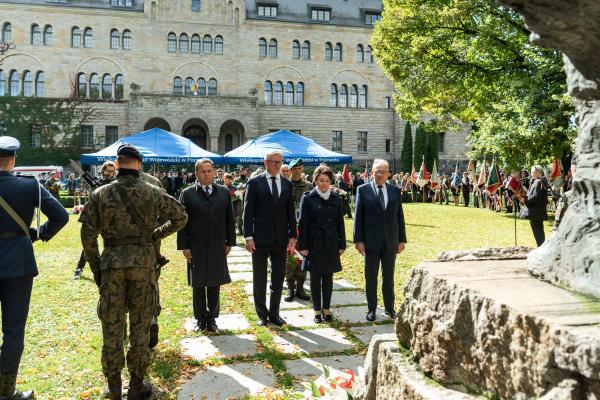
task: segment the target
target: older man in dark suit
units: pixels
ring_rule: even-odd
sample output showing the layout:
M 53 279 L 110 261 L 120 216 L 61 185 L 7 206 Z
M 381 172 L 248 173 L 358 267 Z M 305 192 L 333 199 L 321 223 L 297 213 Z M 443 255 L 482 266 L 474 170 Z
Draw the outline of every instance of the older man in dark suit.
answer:
M 292 182 L 281 176 L 279 172 L 283 162 L 283 155 L 275 150 L 265 154 L 264 164 L 266 168 L 265 172 L 249 180 L 246 189 L 244 201 L 243 227 L 247 250 L 252 253 L 253 267 L 253 293 L 256 312 L 260 320 L 258 325 L 265 326 L 270 322 L 278 326 L 282 326 L 287 323 L 279 316 L 280 303 L 285 272 L 286 251 L 288 246 L 294 247 L 296 240 L 296 223 Z M 270 307 L 266 308 L 267 261 L 270 257 L 271 263 L 271 288 Z
M 371 322 L 375 320 L 377 303 L 377 286 L 379 267 L 381 263 L 382 275 L 382 289 L 386 314 L 391 318 L 395 318 L 394 274 L 396 255 L 403 251 L 407 242 L 400 190 L 396 187 L 386 182 L 390 174 L 389 165 L 385 160 L 377 160 L 373 161 L 373 180 L 357 188 L 354 233 L 355 248 L 365 257 L 365 273 L 368 308 L 366 319 Z

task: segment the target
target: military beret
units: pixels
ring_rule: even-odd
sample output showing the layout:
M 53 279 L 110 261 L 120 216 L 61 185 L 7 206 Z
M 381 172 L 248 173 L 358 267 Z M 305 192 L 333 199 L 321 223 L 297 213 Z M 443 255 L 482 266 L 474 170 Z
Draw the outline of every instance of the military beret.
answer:
M 303 164 L 302 159 L 298 158 L 293 160 L 289 163 L 289 168 L 292 169 L 296 167 L 304 165 Z
M 6 157 L 10 156 L 15 155 L 16 151 L 20 148 L 20 142 L 16 138 L 8 136 L 0 136 L 0 157 Z
M 135 146 L 128 144 L 123 144 L 118 148 L 117 152 L 117 156 L 121 156 L 138 159 L 140 162 L 143 161 L 143 156 Z

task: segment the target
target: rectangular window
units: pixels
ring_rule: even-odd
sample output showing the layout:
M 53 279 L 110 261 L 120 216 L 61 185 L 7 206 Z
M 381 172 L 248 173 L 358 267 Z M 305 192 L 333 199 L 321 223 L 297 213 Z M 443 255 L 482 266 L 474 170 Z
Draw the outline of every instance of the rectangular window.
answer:
M 301 135 L 301 130 L 295 129 L 295 130 L 293 129 L 291 130 L 290 131 L 290 132 L 300 135 Z
M 32 125 L 31 132 L 31 147 L 41 147 L 41 143 L 42 129 L 41 125 Z
M 440 132 L 438 136 L 438 148 L 439 152 L 445 152 L 445 134 L 444 132 Z
M 105 129 L 105 146 L 108 146 L 114 143 L 118 140 L 118 126 L 106 126 Z
M 386 98 L 385 96 L 385 107 L 388 109 L 390 109 L 392 104 L 391 99 L 390 95 L 389 97 L 388 95 Z
M 358 134 L 357 151 L 360 153 L 366 153 L 367 151 L 367 136 L 368 132 L 364 131 L 359 131 Z
M 391 139 L 386 139 L 385 144 L 385 149 L 386 153 L 390 153 L 391 151 Z
M 132 7 L 133 5 L 133 0 L 111 0 L 110 4 L 112 5 L 110 6 L 127 7 Z
M 258 8 L 258 16 L 265 17 L 277 17 L 278 13 L 278 7 L 274 5 L 259 5 Z
M 341 131 L 332 131 L 332 148 L 331 146 L 332 151 L 342 151 L 342 142 L 343 132 Z
M 192 11 L 195 12 L 200 12 L 200 0 L 192 0 Z
M 329 9 L 321 9 L 313 8 L 311 11 L 312 20 L 315 21 L 323 21 L 325 22 L 330 21 L 331 17 L 331 10 Z
M 89 125 L 81 125 L 81 147 L 84 148 L 93 148 L 94 143 L 93 130 L 93 126 Z
M 382 18 L 381 14 L 377 13 L 373 13 L 367 12 L 365 15 L 366 24 L 369 25 L 373 25 Z

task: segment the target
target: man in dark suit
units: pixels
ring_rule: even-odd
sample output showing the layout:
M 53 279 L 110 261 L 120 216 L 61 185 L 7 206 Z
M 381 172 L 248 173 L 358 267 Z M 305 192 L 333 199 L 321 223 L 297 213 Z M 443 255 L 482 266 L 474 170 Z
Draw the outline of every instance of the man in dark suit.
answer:
M 396 255 L 403 251 L 407 242 L 400 190 L 396 187 L 385 182 L 390 174 L 388 161 L 375 159 L 373 163 L 373 180 L 357 188 L 354 233 L 355 248 L 365 257 L 365 273 L 368 308 L 366 319 L 371 322 L 375 320 L 377 303 L 377 286 L 379 267 L 381 262 L 382 274 L 382 289 L 386 314 L 391 318 L 395 318 L 394 274 Z
M 288 246 L 295 247 L 296 237 L 296 223 L 292 182 L 281 176 L 279 172 L 283 162 L 283 155 L 275 150 L 265 154 L 264 164 L 266 168 L 265 172 L 249 180 L 246 187 L 244 202 L 243 225 L 244 236 L 246 240 L 246 249 L 252 253 L 253 267 L 253 293 L 256 312 L 260 320 L 258 325 L 265 326 L 270 322 L 278 326 L 287 324 L 279 315 L 280 302 L 285 272 L 286 251 Z M 271 261 L 271 295 L 269 308 L 266 307 L 267 265 L 268 257 Z
M 197 179 L 196 184 L 183 190 L 180 196 L 180 202 L 184 205 L 188 218 L 186 226 L 177 233 L 177 248 L 182 251 L 184 256 L 188 262 L 188 283 L 193 289 L 193 308 L 198 330 L 216 333 L 218 329 L 215 319 L 219 316 L 220 294 L 220 286 L 231 282 L 227 262 L 227 256 L 235 242 L 235 226 L 231 196 L 227 188 L 218 184 L 214 183 L 215 168 L 213 162 L 209 159 L 201 159 L 196 162 L 195 168 Z
M 68 213 L 54 197 L 32 177 L 15 176 L 11 173 L 15 165 L 15 154 L 20 145 L 17 139 L 4 135 L 0 140 L 0 303 L 2 311 L 2 330 L 4 334 L 0 354 L 0 399 L 20 400 L 34 398 L 32 391 L 22 392 L 15 389 L 19 364 L 24 348 L 25 327 L 28 314 L 33 281 L 38 272 L 32 242 L 39 240 L 48 241 L 66 225 L 69 219 Z M 30 228 L 36 206 L 48 217 L 48 221 L 37 228 Z

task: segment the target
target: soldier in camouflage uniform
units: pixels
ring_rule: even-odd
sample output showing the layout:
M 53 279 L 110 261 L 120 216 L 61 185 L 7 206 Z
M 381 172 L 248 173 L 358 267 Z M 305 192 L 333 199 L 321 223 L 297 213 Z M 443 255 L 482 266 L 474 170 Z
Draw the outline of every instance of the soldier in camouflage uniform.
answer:
M 149 338 L 151 321 L 155 310 L 156 296 L 156 279 L 155 275 L 156 255 L 154 243 L 182 228 L 188 220 L 182 205 L 155 186 L 145 183 L 139 178 L 142 156 L 136 148 L 130 145 L 122 145 L 118 151 L 117 166 L 119 170 L 117 180 L 94 191 L 80 216 L 82 244 L 100 293 L 98 312 L 103 331 L 102 368 L 108 384 L 108 397 L 112 400 L 122 400 L 121 371 L 125 362 L 123 345 L 125 320 L 128 312 L 130 325 L 129 344 L 127 355 L 127 364 L 131 377 L 128 394 L 128 400 L 146 399 L 152 395 L 152 387 L 143 380 L 150 361 Z M 101 257 L 98 250 L 97 238 L 99 234 L 104 238 L 104 250 Z M 156 229 L 159 220 L 168 221 Z
M 233 185 L 242 193 L 244 193 L 245 187 L 248 182 L 249 167 L 242 167 L 240 171 L 240 176 L 233 180 Z M 243 196 L 238 203 L 237 210 L 235 210 L 236 218 L 236 224 L 238 232 L 241 235 L 243 231 Z
M 310 300 L 310 296 L 305 291 L 303 285 L 306 279 L 307 273 L 300 268 L 296 263 L 290 263 L 289 258 L 286 264 L 285 277 L 287 285 L 288 293 L 284 300 L 284 301 L 289 302 L 293 301 L 294 297 L 304 300 Z M 291 181 L 293 186 L 296 216 L 297 222 L 299 219 L 300 201 L 304 193 L 313 189 L 313 185 L 309 182 L 302 178 L 303 164 L 301 159 L 294 159 L 289 164 L 289 168 L 291 172 Z

